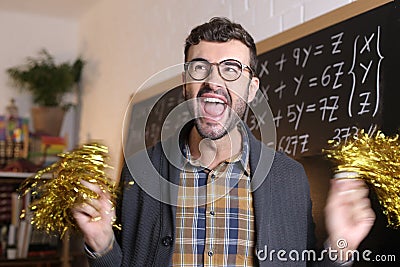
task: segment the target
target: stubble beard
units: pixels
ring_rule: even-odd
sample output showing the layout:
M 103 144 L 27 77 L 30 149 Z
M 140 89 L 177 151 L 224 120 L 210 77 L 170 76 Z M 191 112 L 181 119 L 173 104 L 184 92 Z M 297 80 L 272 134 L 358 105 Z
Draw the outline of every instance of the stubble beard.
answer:
M 245 112 L 247 107 L 247 103 L 244 99 L 248 98 L 247 92 L 243 99 L 239 97 L 231 107 L 228 106 L 224 112 L 228 112 L 225 123 L 221 122 L 216 122 L 212 124 L 204 122 L 203 121 L 200 115 L 200 102 L 198 97 L 192 97 L 187 91 L 185 94 L 185 100 L 193 100 L 188 102 L 188 107 L 190 112 L 194 119 L 194 123 L 197 130 L 200 136 L 204 139 L 218 140 L 222 138 L 232 131 L 244 117 Z

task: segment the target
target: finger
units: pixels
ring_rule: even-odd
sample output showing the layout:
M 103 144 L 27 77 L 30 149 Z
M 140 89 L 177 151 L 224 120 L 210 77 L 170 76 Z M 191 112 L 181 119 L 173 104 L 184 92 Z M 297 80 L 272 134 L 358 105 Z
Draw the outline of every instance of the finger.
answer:
M 371 203 L 369 199 L 362 199 L 353 205 L 353 211 L 352 211 L 356 218 L 361 221 L 367 219 L 367 220 L 371 219 L 374 220 L 375 218 L 375 214 L 372 208 L 371 207 Z
M 368 195 L 369 191 L 368 187 L 366 185 L 362 180 L 354 179 L 332 179 L 331 185 L 331 189 L 329 193 L 328 197 L 330 197 L 338 195 L 343 195 L 343 197 L 348 197 L 345 195 L 353 195 L 355 192 L 355 196 L 363 197 Z
M 95 183 L 93 183 L 83 180 L 82 180 L 79 182 L 90 190 L 100 195 L 102 192 L 102 191 L 99 185 Z
M 332 179 L 333 184 L 336 186 L 339 191 L 343 191 L 362 188 L 367 188 L 367 187 L 364 181 L 360 179 L 357 179 L 353 178 L 351 179 Z
M 110 200 L 106 199 L 100 200 L 95 199 L 91 199 L 86 203 L 90 203 L 90 207 L 91 206 L 98 212 L 99 216 L 103 217 L 104 218 L 114 218 L 115 216 L 115 210 L 114 206 Z
M 109 199 L 111 198 L 109 193 L 101 189 L 99 185 L 98 184 L 94 184 L 84 180 L 80 180 L 81 184 L 86 187 L 90 190 L 97 194 L 100 197 L 96 198 L 99 200 L 104 200 L 105 203 L 102 203 L 104 206 L 97 208 L 104 208 L 108 210 L 110 209 L 113 204 L 111 200 Z M 92 198 L 89 198 L 89 202 L 90 201 L 96 200 Z
M 372 209 L 367 209 L 369 210 L 365 210 L 360 217 L 360 221 L 361 219 L 364 223 L 365 222 L 373 224 L 376 218 L 376 214 L 375 213 Z
M 365 198 L 368 202 L 369 200 L 368 195 L 369 191 L 365 189 L 360 189 L 356 190 L 352 189 L 353 190 L 342 191 L 334 193 L 331 194 L 328 200 L 327 206 L 342 206 L 346 205 L 351 206 L 359 205 L 361 200 L 361 203 L 365 204 L 364 200 Z
M 356 189 L 351 189 L 337 192 L 337 196 L 339 196 L 341 201 L 346 202 L 356 202 L 362 199 L 367 198 L 368 198 L 369 192 L 369 190 L 365 188 L 360 188 Z
M 354 203 L 353 208 L 354 206 L 354 210 L 362 211 L 365 210 L 371 209 L 371 203 L 369 199 L 367 198 L 363 198 Z
M 358 232 L 358 234 L 362 236 L 364 238 L 369 232 L 375 221 L 375 213 L 370 209 L 358 214 L 358 218 L 354 218 L 354 222 L 353 223 L 357 226 Z
M 82 203 L 82 204 L 76 206 L 72 211 L 74 217 L 79 220 L 80 218 L 85 221 L 96 222 L 101 220 L 105 220 L 107 222 L 114 222 L 115 220 L 115 214 L 113 211 L 109 211 L 96 208 L 94 205 L 86 203 Z
M 101 209 L 96 208 L 94 205 L 86 203 L 84 203 L 77 205 L 73 210 L 74 212 L 78 212 L 86 215 L 91 217 L 95 217 L 101 215 Z

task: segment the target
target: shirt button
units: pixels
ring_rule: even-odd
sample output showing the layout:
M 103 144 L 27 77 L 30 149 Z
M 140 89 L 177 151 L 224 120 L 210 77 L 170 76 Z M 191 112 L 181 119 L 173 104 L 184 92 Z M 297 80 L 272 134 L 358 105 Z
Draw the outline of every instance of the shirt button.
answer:
M 166 236 L 161 239 L 163 240 L 161 240 L 163 245 L 166 246 L 166 247 L 171 245 L 172 243 L 172 238 L 170 236 Z
M 210 256 L 210 257 L 214 255 L 214 252 L 212 251 L 208 251 L 208 256 Z
M 214 211 L 210 211 L 210 215 L 213 215 L 214 217 L 215 213 Z

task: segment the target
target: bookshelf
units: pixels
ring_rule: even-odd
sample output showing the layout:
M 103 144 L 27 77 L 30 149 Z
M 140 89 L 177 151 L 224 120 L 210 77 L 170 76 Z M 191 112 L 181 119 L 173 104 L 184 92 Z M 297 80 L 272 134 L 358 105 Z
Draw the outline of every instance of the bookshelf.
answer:
M 38 258 L 26 259 L 6 260 L 0 260 L 0 267 L 52 267 L 56 267 L 63 266 L 62 263 L 61 259 L 58 257 L 49 257 L 45 259 Z
M 36 257 L 31 255 L 35 253 L 28 254 L 28 256 L 23 258 L 9 259 L 7 258 L 3 248 L 4 244 L 3 242 L 2 251 L 0 257 L 0 267 L 2 266 L 39 267 L 71 267 L 71 260 L 70 251 L 69 236 L 67 233 L 62 240 L 57 239 L 55 250 L 51 253 L 44 253 L 38 252 Z M 7 188 L 9 189 L 11 187 L 15 189 L 18 188 L 19 184 L 29 177 L 33 175 L 33 173 L 11 172 L 4 172 L 0 171 L 0 187 Z M 7 202 L 4 201 L 3 204 L 5 205 L 4 209 L 7 209 Z M 2 222 L 0 224 L 5 225 L 7 218 Z M 2 199 L 5 199 L 4 195 L 9 192 L 0 193 L 3 194 Z M 45 235 L 44 232 L 40 234 Z M 29 238 L 29 243 L 31 240 Z

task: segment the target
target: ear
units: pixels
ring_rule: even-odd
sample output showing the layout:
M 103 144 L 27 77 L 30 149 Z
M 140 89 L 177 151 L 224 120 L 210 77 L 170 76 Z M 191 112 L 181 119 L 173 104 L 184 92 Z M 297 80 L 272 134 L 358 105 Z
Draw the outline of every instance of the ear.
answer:
M 259 88 L 259 79 L 256 77 L 252 77 L 251 82 L 250 80 L 249 88 L 248 103 L 249 103 L 255 98 L 257 91 Z

